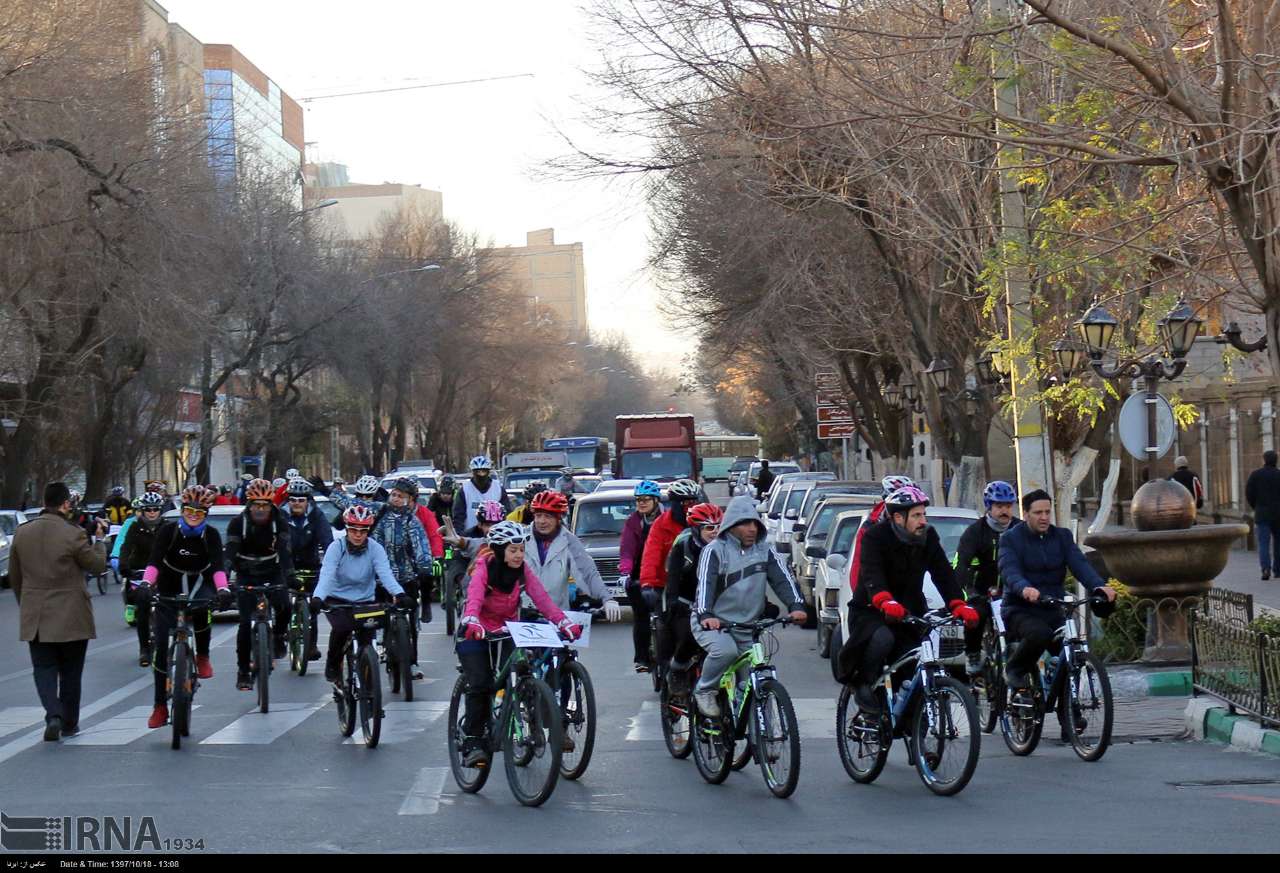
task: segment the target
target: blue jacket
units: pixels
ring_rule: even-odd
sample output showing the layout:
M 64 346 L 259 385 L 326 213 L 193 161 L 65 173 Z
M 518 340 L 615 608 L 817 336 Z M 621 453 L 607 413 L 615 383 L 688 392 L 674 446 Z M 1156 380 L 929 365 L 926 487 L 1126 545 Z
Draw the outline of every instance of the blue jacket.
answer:
M 376 584 L 380 585 L 394 596 L 404 592 L 392 573 L 385 549 L 371 538 L 362 553 L 354 554 L 349 551 L 346 536 L 334 540 L 326 550 L 321 567 L 319 581 L 313 596 L 322 599 L 333 597 L 349 602 L 370 602 L 374 600 Z
M 1046 596 L 1061 598 L 1065 595 L 1065 576 L 1068 569 L 1087 590 L 1091 591 L 1105 584 L 1087 560 L 1067 530 L 1052 525 L 1042 534 L 1035 533 L 1029 524 L 1023 523 L 1012 527 L 1001 536 L 999 543 L 999 568 L 1004 590 L 1003 610 L 1006 614 L 1011 609 L 1028 609 L 1045 610 L 1050 608 L 1027 602 L 1021 595 L 1023 588 L 1033 587 Z

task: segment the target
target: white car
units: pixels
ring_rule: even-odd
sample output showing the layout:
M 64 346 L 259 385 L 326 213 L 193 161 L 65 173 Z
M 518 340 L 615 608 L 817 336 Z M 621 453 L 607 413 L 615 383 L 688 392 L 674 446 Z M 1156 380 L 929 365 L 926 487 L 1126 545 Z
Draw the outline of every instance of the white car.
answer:
M 835 655 L 848 637 L 848 615 L 852 592 L 848 576 L 852 548 L 857 530 L 865 521 L 870 510 L 855 510 L 838 515 L 828 537 L 825 557 L 819 558 L 814 582 L 815 601 L 823 604 L 819 614 L 819 654 L 824 657 L 831 656 L 833 676 L 836 669 Z M 964 508 L 929 507 L 927 520 L 939 533 L 943 548 L 949 560 L 953 560 L 964 530 L 982 516 L 979 512 Z M 963 669 L 964 663 L 963 627 L 955 626 L 942 629 L 941 661 L 947 666 Z M 945 605 L 927 573 L 924 578 L 924 591 L 929 609 L 937 609 Z
M 815 480 L 804 480 L 792 484 L 783 504 L 781 516 L 778 520 L 773 542 L 776 550 L 790 563 L 791 541 L 793 527 L 800 516 L 800 511 L 811 490 L 818 484 Z

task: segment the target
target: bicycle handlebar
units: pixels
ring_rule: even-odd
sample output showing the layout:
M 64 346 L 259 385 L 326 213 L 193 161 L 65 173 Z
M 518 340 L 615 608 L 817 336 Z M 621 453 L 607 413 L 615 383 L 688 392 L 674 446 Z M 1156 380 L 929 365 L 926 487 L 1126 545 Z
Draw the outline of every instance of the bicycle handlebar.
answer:
M 931 630 L 935 628 L 962 623 L 963 620 L 952 615 L 949 610 L 943 608 L 926 612 L 923 617 L 909 615 L 901 621 L 904 624 L 920 626 Z
M 788 616 L 782 616 L 772 619 L 757 620 L 752 622 L 734 622 L 718 619 L 720 622 L 721 629 L 733 629 L 758 630 L 763 631 L 775 625 L 784 625 L 796 623 Z
M 1037 604 L 1074 610 L 1088 603 L 1100 602 L 1108 602 L 1105 595 L 1097 594 L 1093 592 L 1083 598 L 1068 596 L 1061 598 L 1055 598 L 1042 596 L 1037 600 Z

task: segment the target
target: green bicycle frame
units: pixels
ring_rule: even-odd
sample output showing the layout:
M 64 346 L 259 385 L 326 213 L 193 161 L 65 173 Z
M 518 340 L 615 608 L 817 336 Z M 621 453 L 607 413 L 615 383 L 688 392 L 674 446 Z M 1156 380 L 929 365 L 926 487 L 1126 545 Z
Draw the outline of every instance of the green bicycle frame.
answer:
M 727 668 L 719 681 L 718 687 L 725 691 L 732 720 L 740 733 L 747 704 L 757 689 L 760 678 L 776 678 L 776 670 L 771 663 L 762 640 L 756 640 Z M 749 670 L 747 693 L 739 695 L 737 676 L 739 670 Z

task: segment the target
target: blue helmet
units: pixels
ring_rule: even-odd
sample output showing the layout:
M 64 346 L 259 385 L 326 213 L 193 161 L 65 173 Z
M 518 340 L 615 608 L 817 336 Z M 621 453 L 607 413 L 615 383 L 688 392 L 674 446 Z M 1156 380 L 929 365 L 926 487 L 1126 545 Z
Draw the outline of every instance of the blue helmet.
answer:
M 1017 496 L 1015 490 L 1009 483 L 1000 480 L 988 483 L 983 492 L 983 500 L 985 508 L 989 510 L 994 503 L 1017 503 Z
M 480 470 L 491 470 L 493 466 L 492 461 L 486 456 L 476 456 L 471 459 L 469 463 L 469 467 L 471 471 Z
M 649 480 L 644 480 L 637 484 L 634 490 L 634 497 L 650 497 L 661 500 L 661 489 L 657 482 Z

